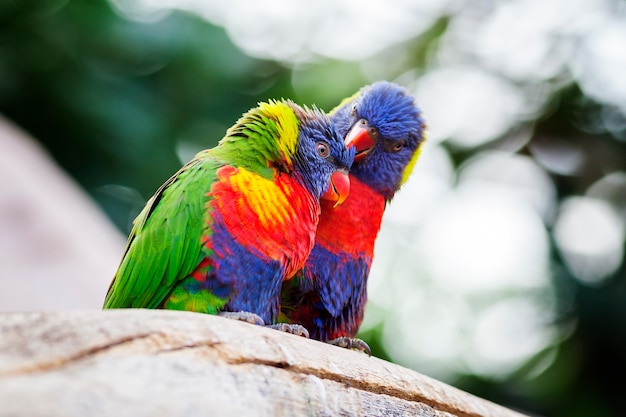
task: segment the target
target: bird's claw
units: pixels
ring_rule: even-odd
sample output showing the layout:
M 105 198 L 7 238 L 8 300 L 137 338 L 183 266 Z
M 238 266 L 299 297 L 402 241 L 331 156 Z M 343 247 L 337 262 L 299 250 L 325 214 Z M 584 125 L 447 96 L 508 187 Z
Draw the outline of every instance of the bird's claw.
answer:
M 362 340 L 358 338 L 351 338 L 344 336 L 325 342 L 339 347 L 340 347 L 363 352 L 371 356 L 371 350 L 367 343 Z
M 241 321 L 262 326 L 265 326 L 265 322 L 261 317 L 254 313 L 245 311 L 233 312 L 222 311 L 218 313 L 219 316 L 227 318 Z
M 309 333 L 307 329 L 303 326 L 299 324 L 279 323 L 274 324 L 265 326 L 279 331 L 280 331 L 307 338 L 309 338 Z

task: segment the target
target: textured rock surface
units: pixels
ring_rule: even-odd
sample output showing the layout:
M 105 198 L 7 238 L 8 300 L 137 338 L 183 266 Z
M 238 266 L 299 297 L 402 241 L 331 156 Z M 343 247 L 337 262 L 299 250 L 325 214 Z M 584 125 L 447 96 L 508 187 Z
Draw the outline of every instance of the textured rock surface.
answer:
M 515 412 L 476 397 L 402 367 L 359 353 L 248 324 L 218 317 L 184 312 L 140 310 L 111 310 L 80 312 L 0 313 L 0 416 L 190 416 L 199 415 L 242 416 L 298 416 L 405 415 L 443 417 L 458 416 L 521 416 Z

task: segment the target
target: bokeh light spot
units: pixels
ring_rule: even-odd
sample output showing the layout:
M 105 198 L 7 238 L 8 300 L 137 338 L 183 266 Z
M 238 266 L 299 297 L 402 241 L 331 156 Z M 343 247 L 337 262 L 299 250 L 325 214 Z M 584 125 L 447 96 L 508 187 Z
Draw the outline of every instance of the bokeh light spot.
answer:
M 430 72 L 419 80 L 415 95 L 420 98 L 421 105 L 428 118 L 430 131 L 429 139 L 438 142 L 446 139 L 459 146 L 466 147 L 474 147 L 495 139 L 506 132 L 518 119 L 523 110 L 524 99 L 520 91 L 511 83 L 474 67 L 460 66 L 438 69 Z
M 577 278 L 586 283 L 597 283 L 606 278 L 618 268 L 622 261 L 623 257 L 625 233 L 624 228 L 624 221 L 606 201 L 584 197 L 572 197 L 562 203 L 555 225 L 554 235 L 558 247 L 568 267 Z
M 476 319 L 476 326 L 473 333 L 473 347 L 474 351 L 465 357 L 471 370 L 477 374 L 493 377 L 505 377 L 532 357 L 552 344 L 557 338 L 556 329 L 550 324 L 553 318 L 547 309 L 528 297 L 518 297 L 504 300 L 489 306 L 479 313 Z
M 548 244 L 546 232 L 539 216 L 527 203 L 502 189 L 476 184 L 464 186 L 448 198 L 426 222 L 415 246 L 415 251 L 423 256 L 424 268 L 440 280 L 460 291 L 476 292 L 515 287 L 528 287 L 545 284 L 548 259 Z
M 507 191 L 524 200 L 533 207 L 545 222 L 549 223 L 554 214 L 556 203 L 556 191 L 555 186 L 549 175 L 532 159 L 526 156 L 496 151 L 486 151 L 478 154 L 462 165 L 459 171 L 459 184 L 465 185 L 472 184 L 482 184 L 501 187 L 503 191 Z

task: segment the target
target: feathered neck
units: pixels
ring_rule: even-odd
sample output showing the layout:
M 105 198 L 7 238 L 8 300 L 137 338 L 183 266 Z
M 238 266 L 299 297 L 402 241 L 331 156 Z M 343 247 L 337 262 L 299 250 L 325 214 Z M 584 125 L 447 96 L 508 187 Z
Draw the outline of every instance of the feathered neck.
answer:
M 256 107 L 245 113 L 232 127 L 228 129 L 226 135 L 212 151 L 212 155 L 224 158 L 230 162 L 268 177 L 273 175 L 273 167 L 290 174 L 293 169 L 294 157 L 297 150 L 299 123 L 295 110 L 297 106 L 289 100 L 275 101 L 271 99 L 268 103 L 262 102 Z

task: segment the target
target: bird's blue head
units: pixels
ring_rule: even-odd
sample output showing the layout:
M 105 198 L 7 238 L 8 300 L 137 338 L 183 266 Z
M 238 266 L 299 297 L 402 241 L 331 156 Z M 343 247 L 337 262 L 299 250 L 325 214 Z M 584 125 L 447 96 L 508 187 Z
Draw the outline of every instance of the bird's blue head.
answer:
M 292 109 L 297 119 L 299 127 L 298 144 L 295 156 L 295 167 L 308 189 L 317 197 L 335 202 L 335 206 L 339 205 L 347 198 L 349 191 L 349 180 L 348 171 L 352 164 L 356 149 L 348 149 L 343 139 L 327 115 L 316 108 L 301 107 L 290 101 L 288 103 Z
M 381 81 L 362 88 L 357 94 L 345 100 L 330 113 L 331 119 L 335 124 L 339 132 L 345 139 L 346 145 L 357 150 L 351 172 L 353 176 L 389 200 L 408 178 L 418 158 L 421 146 L 425 139 L 425 124 L 413 97 L 405 88 L 393 83 Z

